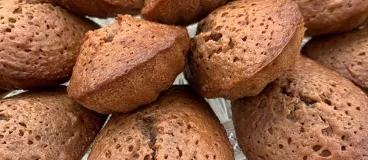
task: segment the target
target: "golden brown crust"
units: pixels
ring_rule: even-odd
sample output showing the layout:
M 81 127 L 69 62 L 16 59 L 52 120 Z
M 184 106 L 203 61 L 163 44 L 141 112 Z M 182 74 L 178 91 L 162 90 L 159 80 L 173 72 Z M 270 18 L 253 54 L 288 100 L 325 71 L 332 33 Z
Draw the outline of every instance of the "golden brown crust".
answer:
M 368 40 L 368 27 L 363 29 L 357 30 L 340 35 L 332 36 L 327 37 L 315 38 L 308 42 L 303 49 L 303 54 L 307 56 L 321 64 L 331 69 L 336 71 L 345 77 L 351 80 L 358 85 L 364 88 L 368 88 L 368 48 L 367 44 Z
M 84 154 L 86 150 L 90 145 L 104 123 L 105 117 L 94 112 L 86 109 L 69 99 L 65 91 L 65 87 L 60 89 L 40 92 L 31 92 L 25 93 L 12 97 L 6 99 L 0 100 L 0 153 L 0 159 L 32 159 L 47 160 L 51 159 L 70 160 L 79 160 Z
M 137 13 L 142 8 L 144 3 L 143 0 L 51 0 L 53 1 L 69 10 L 82 16 L 87 16 L 103 18 L 115 16 L 118 13 Z
M 57 85 L 67 80 L 71 75 L 72 69 L 75 63 L 84 34 L 88 30 L 95 28 L 94 24 L 85 20 L 79 18 L 69 13 L 63 9 L 52 5 L 48 3 L 30 3 L 7 0 L 0 2 L 0 32 L 0 88 L 7 89 L 31 89 Z
M 205 100 L 198 96 L 191 90 L 189 86 L 174 86 L 167 91 L 163 92 L 155 102 L 141 109 L 129 114 L 120 114 L 114 115 L 99 135 L 92 149 L 89 160 L 122 159 L 196 159 L 211 159 L 234 160 L 233 151 L 227 137 L 225 130 Z
M 368 20 L 368 1 L 364 0 L 348 0 L 350 1 L 342 0 L 292 0 L 299 4 L 307 29 L 306 34 L 310 36 L 317 36 L 329 34 L 333 34 L 345 32 L 353 29 L 358 27 Z
M 142 9 L 141 14 L 145 19 L 162 23 L 169 24 L 188 24 L 193 23 L 201 18 L 205 17 L 208 14 L 214 10 L 218 7 L 226 4 L 227 0 L 184 0 L 180 1 L 166 0 L 145 0 L 145 7 Z
M 357 87 L 351 82 L 332 71 L 304 57 L 300 57 L 296 64 L 295 68 L 290 70 L 276 81 L 271 84 L 258 96 L 245 98 L 235 101 L 232 106 L 234 123 L 238 140 L 243 151 L 249 159 L 332 159 L 336 160 L 355 159 L 366 159 L 368 146 L 368 119 L 366 115 L 368 114 L 368 97 Z
M 184 68 L 185 57 L 189 46 L 189 36 L 185 28 L 164 25 L 137 19 L 130 16 L 118 16 L 117 22 L 101 29 L 87 33 L 83 46 L 72 76 L 68 90 L 69 95 L 71 96 L 84 106 L 101 113 L 124 112 L 131 111 L 142 105 L 148 104 L 155 100 L 161 91 L 168 89 L 172 84 L 177 76 Z
M 220 8 L 213 12 L 205 19 L 200 22 L 199 27 L 199 34 L 195 36 L 192 42 L 192 53 L 189 54 L 188 61 L 186 68 L 186 77 L 191 84 L 202 96 L 209 98 L 223 97 L 229 99 L 235 99 L 247 96 L 252 96 L 256 95 L 270 82 L 276 78 L 286 69 L 292 66 L 295 61 L 289 60 L 298 55 L 304 30 L 301 15 L 296 4 L 292 2 L 284 0 L 274 0 L 271 2 L 252 0 L 254 1 L 238 1 L 232 2 Z M 283 62 L 276 63 L 276 59 Z M 272 67 L 266 67 L 270 65 L 275 65 Z

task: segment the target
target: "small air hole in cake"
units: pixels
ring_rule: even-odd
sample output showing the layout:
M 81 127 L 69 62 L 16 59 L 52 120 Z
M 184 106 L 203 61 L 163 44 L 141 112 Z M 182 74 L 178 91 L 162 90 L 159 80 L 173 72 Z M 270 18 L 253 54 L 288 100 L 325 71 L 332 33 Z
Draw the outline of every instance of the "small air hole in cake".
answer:
M 115 23 L 94 31 L 88 32 L 86 36 L 72 76 L 68 90 L 69 95 L 84 106 L 100 113 L 129 112 L 143 105 L 151 103 L 157 98 L 161 91 L 168 89 L 173 83 L 175 79 L 184 69 L 185 57 L 189 48 L 189 35 L 185 28 L 160 24 L 140 19 L 136 19 L 128 15 L 119 15 Z
M 8 90 L 19 89 L 38 89 L 48 87 L 56 86 L 67 81 L 70 77 L 82 43 L 85 32 L 96 28 L 97 26 L 92 22 L 76 16 L 57 6 L 47 3 L 42 3 L 38 1 L 25 1 L 5 0 L 0 3 L 0 67 L 0 88 Z
M 299 6 L 302 14 L 304 18 L 306 29 L 307 27 L 306 35 L 311 36 L 318 36 L 330 34 L 336 34 L 349 31 L 354 29 L 362 25 L 368 21 L 368 0 L 351 0 L 347 1 L 341 0 L 294 0 Z
M 142 159 L 146 160 L 183 159 L 205 159 L 234 160 L 234 153 L 231 146 L 225 131 L 223 127 L 206 101 L 195 93 L 189 86 L 173 86 L 168 90 L 163 92 L 156 101 L 133 112 L 124 114 L 115 114 L 100 133 L 93 147 L 88 159 L 93 160 L 120 159 Z
M 66 88 L 58 88 L 43 91 L 23 93 L 12 97 L 0 100 L 0 159 L 5 160 L 25 159 L 29 160 L 34 159 L 46 160 L 50 159 L 71 160 L 80 160 L 92 142 L 104 123 L 106 116 L 98 114 L 81 106 L 69 98 L 66 92 Z
M 300 57 L 296 62 L 296 66 L 288 71 L 275 81 L 268 85 L 268 87 L 258 95 L 254 97 L 247 97 L 232 102 L 232 110 L 235 129 L 239 144 L 248 159 L 258 159 L 262 157 L 266 159 L 301 159 L 305 160 L 314 159 L 334 159 L 338 160 L 353 159 L 366 159 L 368 144 L 368 128 L 366 124 L 368 123 L 368 97 L 356 86 L 348 80 L 336 73 L 304 57 Z
M 189 82 L 199 94 L 207 98 L 214 98 L 223 97 L 227 99 L 234 99 L 241 98 L 245 96 L 256 96 L 269 83 L 273 81 L 285 71 L 294 65 L 295 59 L 299 52 L 301 42 L 304 37 L 304 26 L 300 12 L 296 3 L 284 0 L 261 1 L 257 0 L 252 0 L 248 1 L 235 1 L 230 3 L 217 9 L 199 23 L 198 30 L 198 34 L 193 38 L 192 43 L 191 51 L 188 57 L 185 73 Z
M 306 44 L 302 51 L 302 53 L 308 57 L 329 68 L 336 71 L 343 76 L 349 79 L 359 86 L 363 88 L 368 89 L 368 48 L 368 28 L 362 28 L 364 29 L 359 29 L 339 35 L 333 36 L 314 38 Z

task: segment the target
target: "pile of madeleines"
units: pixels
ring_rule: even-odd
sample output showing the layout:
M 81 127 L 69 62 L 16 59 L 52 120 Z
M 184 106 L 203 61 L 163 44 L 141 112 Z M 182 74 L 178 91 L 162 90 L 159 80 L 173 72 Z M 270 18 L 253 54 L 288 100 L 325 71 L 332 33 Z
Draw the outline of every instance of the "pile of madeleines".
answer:
M 368 19 L 368 0 L 360 0 L 159 0 L 0 0 L 0 79 L 1 97 L 14 90 L 28 90 L 24 93 L 0 99 L 0 160 L 79 160 L 94 141 L 88 160 L 129 160 L 133 159 L 148 160 L 194 159 L 233 160 L 234 154 L 224 129 L 204 98 L 223 98 L 231 100 L 233 120 L 240 147 L 249 160 L 307 160 L 322 159 L 345 160 L 368 160 L 368 98 L 364 91 L 368 88 L 368 27 L 364 27 Z M 117 17 L 115 22 L 102 28 L 85 17 Z M 183 71 L 190 85 L 172 86 L 175 79 Z M 196 36 L 190 38 L 185 25 L 199 22 Z M 306 35 L 314 37 L 302 48 L 301 43 Z M 140 14 L 143 19 L 133 18 L 134 14 Z M 69 81 L 68 88 L 59 85 Z M 104 124 L 109 114 L 111 118 Z

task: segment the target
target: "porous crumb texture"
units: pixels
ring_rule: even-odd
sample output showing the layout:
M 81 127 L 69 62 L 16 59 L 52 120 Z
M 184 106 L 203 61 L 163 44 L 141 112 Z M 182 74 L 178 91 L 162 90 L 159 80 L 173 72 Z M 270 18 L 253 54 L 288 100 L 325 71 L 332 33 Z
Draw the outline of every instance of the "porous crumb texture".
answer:
M 0 88 L 7 89 L 31 89 L 57 85 L 67 80 L 71 75 L 72 69 L 75 63 L 83 37 L 85 32 L 95 27 L 93 23 L 87 21 L 79 18 L 69 13 L 65 10 L 59 7 L 54 6 L 48 3 L 41 3 L 33 1 L 29 2 L 28 1 L 2 0 L 0 3 L 0 68 Z
M 116 22 L 110 25 L 92 32 L 88 32 L 86 36 L 72 76 L 68 90 L 69 95 L 71 96 L 84 106 L 101 113 L 124 112 L 131 111 L 142 105 L 149 104 L 157 98 L 160 92 L 167 89 L 171 86 L 178 74 L 184 70 L 185 57 L 189 48 L 189 36 L 187 30 L 184 28 L 159 24 L 139 19 L 135 19 L 127 15 L 123 16 L 119 15 Z
M 114 115 L 99 135 L 92 149 L 89 160 L 121 159 L 126 160 L 134 159 L 145 160 L 157 159 L 161 160 L 192 159 L 230 160 L 234 159 L 233 151 L 226 135 L 226 132 L 205 100 L 198 96 L 191 90 L 189 86 L 175 86 L 161 94 L 158 100 L 144 108 L 128 114 L 120 114 Z
M 266 1 L 252 0 L 248 1 L 244 0 L 231 2 L 213 12 L 206 18 L 199 23 L 198 30 L 199 34 L 194 37 L 192 43 L 191 52 L 188 57 L 186 69 L 186 77 L 193 87 L 203 96 L 209 98 L 223 97 L 229 99 L 235 99 L 247 96 L 253 96 L 258 94 L 267 84 L 275 79 L 285 70 L 291 67 L 294 63 L 295 57 L 299 52 L 301 42 L 304 36 L 304 31 L 302 17 L 296 3 L 285 0 L 278 0 Z
M 353 29 L 358 27 L 368 20 L 368 0 L 294 0 L 299 6 L 302 14 L 307 28 L 306 34 L 310 36 L 317 36 L 329 34 L 333 34 L 345 32 Z
M 52 159 L 69 160 L 80 160 L 104 123 L 105 117 L 96 113 L 86 109 L 69 99 L 64 88 L 56 90 L 50 91 L 24 93 L 7 99 L 0 100 L 0 159 L 5 160 L 16 160 L 20 159 L 35 160 L 48 160 Z
M 368 114 L 368 98 L 362 91 L 351 82 L 334 72 L 308 59 L 301 57 L 294 68 L 290 70 L 276 81 L 271 84 L 259 95 L 255 97 L 244 98 L 233 102 L 233 118 L 237 136 L 240 146 L 248 159 L 298 159 L 302 160 L 331 159 L 335 160 L 358 159 L 363 160 L 368 158 L 368 134 L 367 127 L 368 119 L 366 115 Z
M 112 16 L 114 16 L 118 13 L 137 13 L 142 8 L 144 4 L 144 0 L 50 0 L 64 7 L 68 10 L 82 16 L 87 16 L 104 18 Z
M 143 10 L 142 8 L 141 14 L 144 18 L 148 20 L 155 21 L 167 24 L 189 24 L 195 22 L 201 18 L 205 17 L 207 15 L 218 7 L 226 4 L 227 0 L 183 0 L 179 1 L 167 0 L 145 0 L 145 4 Z
M 303 54 L 331 69 L 336 71 L 345 77 L 351 80 L 355 83 L 361 87 L 368 89 L 368 45 L 368 27 L 363 29 L 358 29 L 354 31 L 339 35 L 320 38 L 315 38 L 308 42 L 303 49 Z

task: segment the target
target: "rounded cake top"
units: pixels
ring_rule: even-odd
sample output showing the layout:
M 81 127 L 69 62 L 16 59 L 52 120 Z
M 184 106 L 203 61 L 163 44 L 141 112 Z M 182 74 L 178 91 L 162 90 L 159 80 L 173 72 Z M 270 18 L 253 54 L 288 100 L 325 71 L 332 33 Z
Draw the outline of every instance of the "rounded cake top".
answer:
M 199 20 L 207 15 L 218 7 L 223 5 L 227 3 L 227 0 L 186 0 L 182 1 L 162 0 L 145 0 L 145 5 L 141 12 L 142 17 L 149 20 L 167 24 L 179 24 L 184 25 L 193 23 Z
M 302 51 L 303 54 L 331 69 L 336 71 L 345 77 L 350 79 L 355 83 L 364 88 L 368 88 L 368 74 L 367 76 L 368 68 L 368 48 L 367 44 L 368 40 L 368 28 L 360 29 L 340 35 L 316 38 L 313 39 L 306 44 Z
M 306 34 L 310 36 L 317 36 L 329 34 L 339 33 L 348 31 L 358 27 L 368 20 L 368 2 L 365 0 L 351 0 L 347 1 L 341 0 L 291 0 L 297 2 L 304 19 L 307 29 Z
M 145 159 L 191 159 L 195 158 L 202 159 L 234 159 L 233 151 L 228 140 L 224 129 L 205 100 L 194 93 L 189 86 L 175 86 L 161 94 L 157 101 L 139 110 L 126 114 L 117 114 L 113 116 L 99 136 L 93 147 L 89 160 L 100 159 L 132 159 L 136 158 Z
M 117 22 L 97 30 L 88 32 L 83 43 L 73 74 L 69 88 L 74 88 L 68 92 L 78 97 L 79 94 L 88 93 L 125 75 L 129 74 L 136 69 L 143 66 L 157 55 L 173 46 L 177 43 L 180 46 L 189 46 L 189 36 L 185 28 L 165 25 L 147 21 L 140 19 L 136 19 L 129 15 L 119 15 L 117 18 Z M 187 50 L 183 50 L 183 55 L 185 55 Z M 164 62 L 154 62 L 157 63 L 166 63 Z
M 259 95 L 255 97 L 244 98 L 233 102 L 233 111 L 235 128 L 242 148 L 249 158 L 260 157 L 266 157 L 272 159 L 361 159 L 366 156 L 368 145 L 367 129 L 368 118 L 364 118 L 368 113 L 368 98 L 362 91 L 351 82 L 332 71 L 308 59 L 301 57 L 297 62 L 295 68 L 290 70 L 276 81 L 272 83 Z
M 86 109 L 70 99 L 66 93 L 64 88 L 57 89 L 39 92 L 29 92 L 14 96 L 6 99 L 0 100 L 0 127 L 1 131 L 0 136 L 0 153 L 1 151 L 0 159 L 76 159 L 80 158 L 93 140 L 104 123 L 105 117 L 94 112 Z
M 227 85 L 230 86 L 253 76 L 269 64 L 282 53 L 284 49 L 291 40 L 297 30 L 298 26 L 303 25 L 302 18 L 296 3 L 285 0 L 260 1 L 254 0 L 248 1 L 244 0 L 231 2 L 224 6 L 219 8 L 213 12 L 206 18 L 199 23 L 198 30 L 198 34 L 193 38 L 192 49 L 192 54 L 190 58 L 190 70 L 187 77 L 199 75 L 207 77 L 206 81 L 213 82 L 221 82 L 228 81 Z
M 144 6 L 144 1 L 142 0 L 49 0 L 47 1 L 52 1 L 64 7 L 68 10 L 81 16 L 87 16 L 103 18 L 110 17 L 114 16 L 119 13 L 138 13 L 140 9 Z
M 81 43 L 85 32 L 96 27 L 94 24 L 73 15 L 61 8 L 48 3 L 44 3 L 23 1 L 0 1 L 0 12 L 2 13 L 0 17 L 0 83 L 0 87 L 6 89 L 23 88 L 33 88 L 38 86 L 20 84 L 20 81 L 32 81 L 41 80 L 37 82 L 42 84 L 42 80 L 47 81 L 65 79 L 70 75 L 78 54 Z

